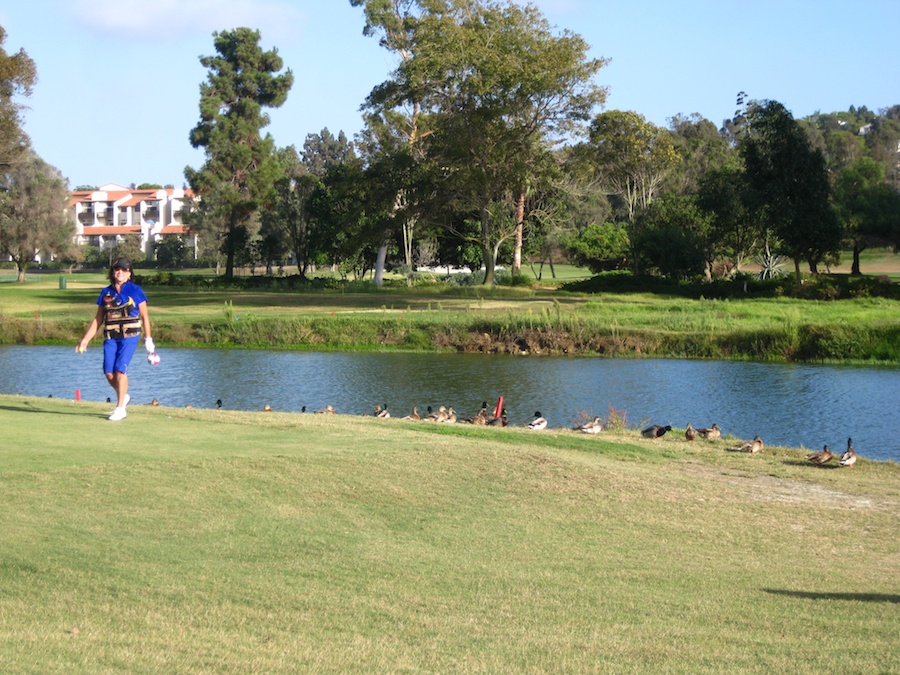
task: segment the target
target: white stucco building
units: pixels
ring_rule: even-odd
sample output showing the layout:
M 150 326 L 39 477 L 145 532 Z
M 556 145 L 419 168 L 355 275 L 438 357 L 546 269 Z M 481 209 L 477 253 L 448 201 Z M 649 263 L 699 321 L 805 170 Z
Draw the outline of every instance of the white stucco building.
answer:
M 185 227 L 182 218 L 186 198 L 191 198 L 190 190 L 171 188 L 138 190 L 111 183 L 102 186 L 93 191 L 76 191 L 71 193 L 70 208 L 76 227 L 75 242 L 79 245 L 92 245 L 102 249 L 110 248 L 130 234 L 140 235 L 142 250 L 149 260 L 154 258 L 154 245 L 165 237 L 175 235 L 181 236 L 186 246 L 192 248 L 196 258 L 197 240 Z

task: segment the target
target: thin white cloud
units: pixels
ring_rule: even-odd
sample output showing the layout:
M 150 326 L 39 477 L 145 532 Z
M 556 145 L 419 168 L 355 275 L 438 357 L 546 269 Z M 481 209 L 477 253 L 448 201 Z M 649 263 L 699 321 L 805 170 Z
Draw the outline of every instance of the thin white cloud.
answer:
M 266 42 L 292 36 L 302 29 L 305 13 L 289 0 L 185 0 L 156 0 L 152 3 L 145 0 L 76 0 L 70 7 L 74 19 L 86 29 L 104 37 L 112 36 L 129 39 L 154 40 L 160 42 L 174 41 L 185 36 L 200 34 L 209 35 L 214 31 L 229 30 L 239 26 L 245 26 L 259 30 Z

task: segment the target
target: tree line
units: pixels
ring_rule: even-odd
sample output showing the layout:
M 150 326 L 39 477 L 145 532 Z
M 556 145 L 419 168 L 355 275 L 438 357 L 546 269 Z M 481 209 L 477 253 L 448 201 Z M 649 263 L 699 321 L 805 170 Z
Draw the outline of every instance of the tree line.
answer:
M 417 266 L 438 264 L 484 269 L 484 284 L 494 283 L 499 262 L 518 275 L 524 262 L 550 263 L 565 257 L 596 272 L 617 269 L 681 279 L 733 274 L 752 260 L 766 277 L 781 273 L 784 261 L 792 261 L 795 275 L 833 265 L 842 250 L 853 250 L 853 273 L 860 273 L 859 253 L 869 246 L 896 246 L 900 238 L 900 105 L 876 112 L 863 108 L 796 119 L 780 102 L 737 95 L 735 115 L 718 126 L 698 115 L 675 115 L 664 129 L 632 111 L 602 110 L 607 91 L 597 80 L 608 60 L 588 57 L 588 44 L 572 30 L 555 31 L 535 6 L 489 0 L 349 0 L 363 11 L 364 31 L 394 56 L 395 66 L 363 102 L 364 130 L 352 140 L 325 130 L 307 136 L 302 148 L 278 146 L 267 131 L 268 111 L 284 104 L 295 81 L 275 49 L 263 50 L 258 31 L 245 27 L 213 33 L 214 54 L 200 59 L 208 74 L 200 87 L 199 120 L 188 136 L 192 146 L 204 150 L 203 165 L 184 169 L 195 198 L 185 219 L 213 256 L 223 261 L 225 278 L 244 265 L 274 265 L 293 257 L 302 276 L 325 264 L 355 277 L 372 271 L 378 285 L 387 266 L 404 271 L 412 284 Z

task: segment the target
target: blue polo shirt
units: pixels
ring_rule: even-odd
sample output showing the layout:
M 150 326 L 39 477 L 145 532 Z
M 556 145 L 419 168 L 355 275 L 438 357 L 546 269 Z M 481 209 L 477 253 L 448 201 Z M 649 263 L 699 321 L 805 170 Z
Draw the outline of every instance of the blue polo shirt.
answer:
M 141 287 L 131 281 L 129 281 L 122 285 L 121 292 L 117 293 L 114 285 L 107 286 L 101 291 L 96 304 L 99 306 L 104 306 L 104 299 L 107 295 L 111 295 L 114 299 L 114 304 L 118 306 L 125 304 L 129 298 L 132 300 L 132 307 L 129 312 L 129 316 L 139 316 L 138 305 L 142 302 L 147 302 L 147 298 Z

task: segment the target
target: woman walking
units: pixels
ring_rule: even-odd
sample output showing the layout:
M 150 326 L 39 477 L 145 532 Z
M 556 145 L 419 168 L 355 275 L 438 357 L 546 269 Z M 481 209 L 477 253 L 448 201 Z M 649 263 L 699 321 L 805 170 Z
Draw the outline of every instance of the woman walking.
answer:
M 109 273 L 110 285 L 102 290 L 97 301 L 98 309 L 87 330 L 76 348 L 77 352 L 84 352 L 101 325 L 105 323 L 103 371 L 110 385 L 116 391 L 117 401 L 115 409 L 107 418 L 111 421 L 119 421 L 127 416 L 126 408 L 129 402 L 127 369 L 139 342 L 142 326 L 145 339 L 144 344 L 148 355 L 153 355 L 155 351 L 147 305 L 147 299 L 141 287 L 132 281 L 132 267 L 128 258 L 118 258 L 111 267 Z

